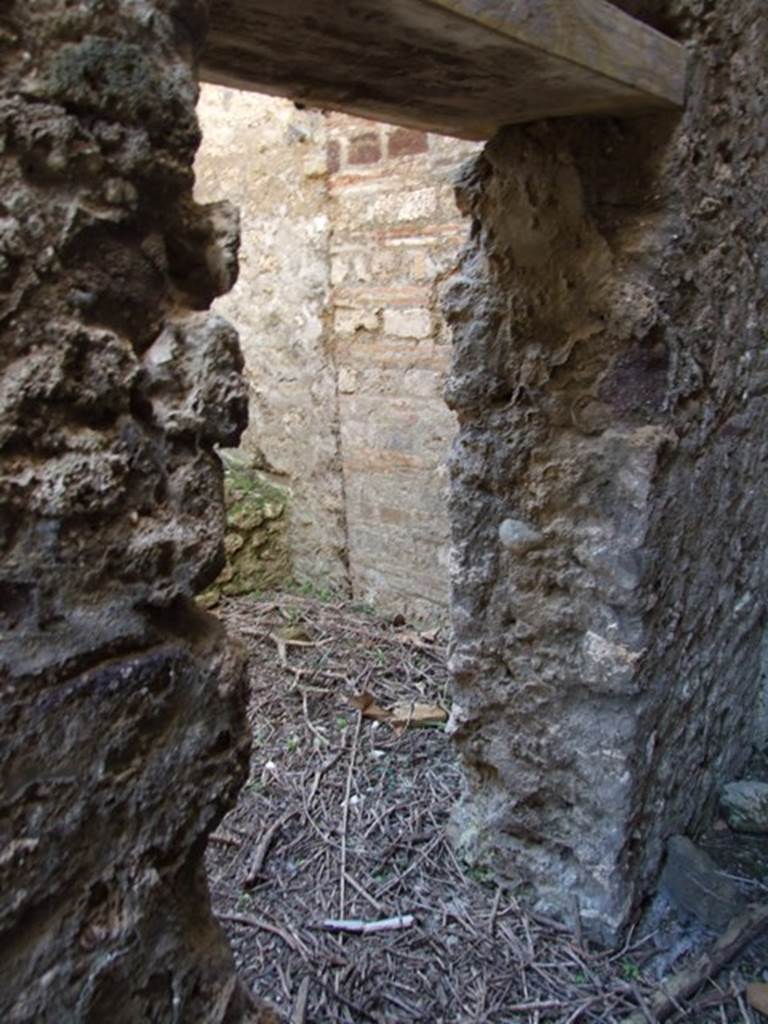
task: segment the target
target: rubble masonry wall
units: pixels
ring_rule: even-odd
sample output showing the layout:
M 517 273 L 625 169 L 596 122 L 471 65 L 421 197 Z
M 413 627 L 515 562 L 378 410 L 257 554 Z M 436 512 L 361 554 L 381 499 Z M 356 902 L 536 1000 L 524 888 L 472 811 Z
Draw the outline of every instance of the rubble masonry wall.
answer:
M 207 836 L 233 801 L 245 775 L 248 759 L 243 658 L 215 620 L 195 606 L 193 596 L 215 577 L 222 563 L 223 511 L 221 466 L 212 446 L 236 444 L 247 417 L 242 361 L 234 328 L 205 310 L 236 278 L 237 215 L 227 203 L 203 208 L 192 203 L 192 162 L 199 140 L 193 59 L 205 31 L 205 5 L 194 0 L 75 3 L 64 0 L 12 0 L 0 16 L 0 361 L 0 703 L 0 1017 L 11 1024 L 243 1020 L 247 1003 L 236 982 L 230 950 L 210 911 L 202 859 Z
M 550 122 L 503 131 L 464 176 L 461 203 L 473 216 L 473 237 L 446 292 L 444 308 L 454 331 L 454 363 L 447 394 L 461 424 L 452 459 L 454 677 L 457 691 L 451 726 L 467 767 L 470 789 L 453 822 L 457 839 L 470 857 L 489 860 L 548 912 L 572 918 L 578 901 L 585 924 L 598 938 L 613 940 L 654 884 L 668 835 L 695 830 L 711 808 L 718 786 L 740 769 L 759 736 L 760 648 L 766 625 L 766 429 L 768 425 L 766 73 L 768 14 L 761 2 L 722 6 L 684 0 L 651 6 L 662 28 L 689 42 L 693 63 L 685 116 Z

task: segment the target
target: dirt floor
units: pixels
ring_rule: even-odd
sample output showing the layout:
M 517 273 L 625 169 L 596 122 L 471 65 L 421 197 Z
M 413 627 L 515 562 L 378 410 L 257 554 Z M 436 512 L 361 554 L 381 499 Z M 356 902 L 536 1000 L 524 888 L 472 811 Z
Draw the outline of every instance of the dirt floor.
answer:
M 260 600 L 232 599 L 215 609 L 251 649 L 253 754 L 251 777 L 236 808 L 222 822 L 209 847 L 209 869 L 215 910 L 232 941 L 241 975 L 260 997 L 272 1002 L 291 1024 L 427 1022 L 431 1024 L 563 1024 L 657 1020 L 649 1008 L 660 983 L 650 968 L 658 956 L 658 934 L 632 933 L 623 948 L 609 952 L 592 949 L 560 925 L 530 913 L 483 871 L 458 863 L 445 836 L 446 820 L 461 788 L 461 774 L 438 718 L 450 702 L 443 636 L 377 617 L 370 610 L 338 601 L 282 594 Z M 767 980 L 765 948 L 752 945 L 737 963 L 674 1010 L 669 1021 L 756 1022 L 767 1019 L 748 1007 L 744 993 L 747 982 Z M 394 725 L 386 714 L 394 705 L 399 716 Z M 765 900 L 766 886 L 753 883 Z

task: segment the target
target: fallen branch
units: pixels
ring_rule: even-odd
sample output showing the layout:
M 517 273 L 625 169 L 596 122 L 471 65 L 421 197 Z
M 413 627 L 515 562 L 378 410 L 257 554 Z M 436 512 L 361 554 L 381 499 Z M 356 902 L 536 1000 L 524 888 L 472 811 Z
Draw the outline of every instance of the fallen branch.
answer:
M 340 913 L 344 915 L 346 898 L 347 849 L 349 806 L 356 754 L 361 730 L 362 716 L 358 713 L 355 727 L 346 780 L 344 801 L 342 811 L 341 840 L 339 892 L 339 903 Z
M 331 919 L 324 920 L 317 928 L 328 931 L 361 934 L 369 934 L 387 931 L 404 929 L 412 926 L 416 920 L 412 915 L 397 915 L 399 916 L 373 921 L 365 921 L 354 919 L 343 920 Z
M 649 1009 L 655 1021 L 663 1022 L 676 1010 L 680 1001 L 688 998 L 702 986 L 707 980 L 716 975 L 748 945 L 768 928 L 768 904 L 759 904 L 733 919 L 724 933 L 711 949 L 699 955 L 690 966 L 684 969 L 663 984 L 663 988 L 650 999 L 646 1010 L 634 1013 L 624 1020 L 624 1024 L 647 1024 Z
M 220 921 L 227 922 L 269 932 L 279 938 L 303 959 L 307 960 L 309 955 L 308 951 L 298 938 L 292 935 L 285 930 L 264 919 L 247 914 L 231 913 L 217 915 Z
M 266 858 L 273 840 L 278 831 L 293 817 L 299 812 L 295 810 L 290 810 L 283 815 L 270 826 L 263 835 L 256 850 L 248 872 L 242 883 L 245 888 L 253 888 L 261 878 Z

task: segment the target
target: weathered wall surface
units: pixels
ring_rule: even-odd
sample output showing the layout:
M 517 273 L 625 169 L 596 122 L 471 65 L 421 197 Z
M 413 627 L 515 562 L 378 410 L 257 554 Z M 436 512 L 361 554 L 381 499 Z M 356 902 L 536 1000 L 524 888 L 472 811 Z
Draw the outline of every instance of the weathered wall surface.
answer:
M 338 375 L 342 452 L 345 483 L 350 572 L 355 594 L 381 606 L 429 617 L 439 613 L 448 603 L 450 534 L 447 509 L 447 456 L 456 428 L 455 417 L 445 405 L 442 393 L 450 358 L 449 336 L 438 307 L 441 282 L 454 267 L 468 227 L 457 210 L 451 181 L 462 160 L 479 148 L 473 144 L 333 114 L 328 119 L 331 218 L 331 307 L 334 351 Z
M 204 312 L 213 297 L 230 286 L 235 273 L 237 219 L 229 206 L 197 207 L 191 202 L 192 160 L 198 142 L 192 57 L 204 30 L 204 5 L 196 2 L 72 3 L 67 0 L 21 0 L 3 5 L 0 28 L 3 49 L 0 108 L 0 626 L 0 1018 L 14 1024 L 242 1020 L 243 1007 L 228 948 L 211 914 L 201 858 L 207 835 L 233 800 L 247 767 L 243 658 L 228 646 L 219 623 L 194 607 L 193 595 L 214 578 L 222 563 L 223 501 L 215 444 L 235 445 L 247 416 L 237 336 L 225 322 Z
M 218 302 L 216 309 L 237 325 L 245 358 L 250 397 L 250 423 L 242 443 L 257 465 L 291 491 L 289 538 L 295 573 L 300 576 L 343 584 L 347 578 L 343 483 L 340 460 L 336 380 L 327 327 L 330 222 L 328 214 L 325 116 L 318 112 L 299 111 L 291 102 L 251 93 L 205 86 L 198 106 L 204 140 L 196 166 L 196 194 L 201 201 L 226 199 L 237 204 L 243 221 L 239 279 L 233 290 Z
M 236 200 L 243 215 L 243 250 L 238 285 L 216 305 L 239 327 L 251 394 L 251 423 L 242 448 L 290 490 L 290 546 L 296 575 L 318 581 L 348 582 L 357 596 L 383 607 L 427 617 L 443 614 L 448 602 L 447 454 L 456 423 L 441 396 L 451 351 L 438 306 L 439 284 L 454 265 L 467 228 L 456 208 L 451 179 L 462 160 L 478 149 L 477 145 L 338 115 L 300 111 L 285 100 L 205 86 L 199 108 L 205 140 L 197 161 L 197 196 Z
M 471 855 L 492 859 L 503 873 L 527 880 L 540 907 L 570 917 L 577 898 L 588 929 L 610 940 L 650 889 L 669 834 L 697 829 L 718 785 L 739 770 L 756 738 L 756 707 L 766 607 L 766 356 L 766 85 L 768 13 L 760 2 L 726 5 L 678 0 L 652 6 L 664 28 L 691 42 L 693 61 L 688 110 L 683 118 L 546 124 L 502 132 L 465 177 L 461 199 L 475 220 L 474 236 L 444 300 L 455 334 L 455 359 L 448 394 L 462 425 L 453 456 L 452 514 L 456 544 L 453 669 L 458 691 L 452 726 L 470 773 L 469 795 L 455 822 L 456 833 Z

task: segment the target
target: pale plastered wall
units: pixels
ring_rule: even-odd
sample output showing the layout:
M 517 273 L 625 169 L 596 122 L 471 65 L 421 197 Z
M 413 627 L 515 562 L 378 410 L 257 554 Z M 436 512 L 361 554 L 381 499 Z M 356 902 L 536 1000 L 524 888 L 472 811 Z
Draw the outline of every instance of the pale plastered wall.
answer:
M 205 141 L 198 157 L 196 194 L 202 202 L 226 196 L 240 208 L 242 241 L 239 280 L 231 293 L 217 303 L 218 310 L 237 324 L 246 365 L 250 402 L 250 422 L 242 443 L 258 465 L 291 490 L 291 546 L 297 575 L 339 584 L 347 580 L 342 473 L 339 458 L 336 377 L 328 346 L 327 320 L 329 231 L 325 148 L 326 123 L 323 114 L 299 111 L 288 101 L 215 87 L 204 87 L 198 109 Z

